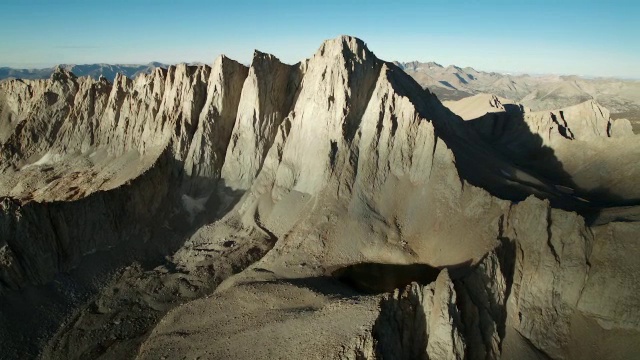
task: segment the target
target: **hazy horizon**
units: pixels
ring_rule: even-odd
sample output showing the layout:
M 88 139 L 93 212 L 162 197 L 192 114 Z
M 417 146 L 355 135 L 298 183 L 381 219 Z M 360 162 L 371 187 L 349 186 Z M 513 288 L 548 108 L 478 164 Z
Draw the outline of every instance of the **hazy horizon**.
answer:
M 575 76 L 586 79 L 615 79 L 633 81 L 640 81 L 640 77 L 608 76 L 596 76 L 577 74 L 553 73 L 531 73 L 515 71 L 490 69 L 483 69 L 468 65 L 450 64 L 443 64 L 437 63 L 445 68 L 449 66 L 457 66 L 463 68 L 472 68 L 477 71 L 489 73 L 494 72 L 502 75 L 523 76 L 539 77 L 552 76 Z M 203 64 L 212 65 L 212 61 L 206 62 L 202 61 L 186 62 L 167 63 L 159 61 L 150 61 L 145 63 L 106 63 L 102 62 L 90 63 L 60 63 L 48 65 L 29 67 L 0 66 L 0 68 L 9 68 L 15 70 L 37 70 L 50 69 L 60 65 L 86 66 L 97 65 L 124 66 L 144 66 L 156 63 L 165 66 L 177 65 L 182 63 L 193 64 Z M 415 61 L 422 63 L 435 62 L 431 60 L 427 59 L 423 60 L 399 61 L 402 63 L 407 63 Z M 240 62 L 247 66 L 250 66 L 250 62 Z M 397 60 L 389 60 L 383 59 L 387 61 L 394 62 Z M 277 57 L 277 54 L 270 54 L 273 55 Z
M 345 34 L 361 38 L 377 56 L 388 61 L 428 61 L 503 73 L 571 75 L 639 79 L 640 44 L 633 38 L 640 30 L 633 17 L 640 12 L 640 4 L 629 2 L 565 1 L 560 4 L 550 1 L 534 1 L 524 4 L 501 1 L 433 1 L 429 3 L 405 0 L 400 7 L 380 1 L 358 2 L 329 1 L 321 4 L 304 4 L 288 1 L 277 1 L 266 4 L 247 1 L 217 4 L 194 0 L 187 4 L 164 1 L 112 1 L 106 5 L 90 2 L 66 0 L 53 3 L 36 0 L 28 3 L 11 0 L 6 3 L 0 29 L 0 66 L 16 68 L 43 68 L 61 64 L 143 64 L 158 62 L 167 64 L 198 62 L 210 64 L 221 53 L 243 63 L 249 63 L 254 49 L 273 54 L 286 63 L 295 63 L 312 55 L 324 40 Z

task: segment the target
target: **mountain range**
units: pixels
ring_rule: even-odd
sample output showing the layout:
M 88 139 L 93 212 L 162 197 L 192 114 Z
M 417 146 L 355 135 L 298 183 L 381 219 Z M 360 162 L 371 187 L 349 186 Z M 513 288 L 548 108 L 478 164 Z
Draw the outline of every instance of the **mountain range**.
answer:
M 455 100 L 481 93 L 492 94 L 518 102 L 534 110 L 558 109 L 563 107 L 575 105 L 588 100 L 594 100 L 608 108 L 614 118 L 626 118 L 632 121 L 636 130 L 640 130 L 640 81 L 609 78 L 585 78 L 577 76 L 545 75 L 514 75 L 480 71 L 474 69 L 470 67 L 461 68 L 454 65 L 445 67 L 435 62 L 413 62 L 399 63 L 395 63 L 415 79 L 418 83 L 434 92 L 442 100 Z
M 479 71 L 469 67 L 462 68 L 454 65 L 446 67 L 434 62 L 414 62 L 394 63 L 409 74 L 422 86 L 430 89 L 442 100 L 455 100 L 481 93 L 492 94 L 518 102 L 534 110 L 556 109 L 577 104 L 591 99 L 595 100 L 609 109 L 613 118 L 626 118 L 631 121 L 635 131 L 640 132 L 640 81 L 611 78 L 588 78 L 572 75 L 516 75 Z M 59 65 L 79 76 L 90 76 L 95 79 L 101 76 L 111 80 L 119 73 L 131 78 L 143 73 L 148 73 L 157 67 L 165 67 L 169 65 L 155 62 L 142 65 L 111 64 Z M 11 78 L 34 79 L 47 79 L 53 72 L 56 67 L 39 69 L 16 69 L 4 67 L 0 69 L 0 80 Z
M 343 36 L 323 42 L 310 58 L 288 65 L 273 55 L 255 51 L 249 67 L 221 55 L 211 64 L 156 67 L 133 78 L 117 73 L 114 78 L 78 76 L 64 67 L 56 67 L 46 80 L 11 79 L 0 82 L 0 345 L 2 358 L 79 359 L 276 359 L 629 359 L 640 353 L 640 264 L 637 260 L 640 224 L 640 136 L 633 133 L 629 120 L 613 119 L 605 106 L 591 98 L 574 105 L 537 111 L 524 103 L 484 93 L 442 103 L 435 90 L 455 87 L 485 77 L 481 74 L 454 75 L 444 84 L 421 85 L 397 64 L 379 59 L 361 39 Z
M 50 68 L 30 69 L 18 69 L 7 67 L 0 67 L 0 80 L 9 79 L 47 79 L 53 74 L 58 67 L 72 72 L 78 76 L 89 76 L 97 80 L 101 75 L 112 81 L 118 73 L 131 78 L 133 78 L 142 73 L 148 73 L 158 67 L 167 67 L 167 65 L 156 62 L 152 62 L 147 64 L 83 64 L 79 65 L 69 64 L 61 64 Z

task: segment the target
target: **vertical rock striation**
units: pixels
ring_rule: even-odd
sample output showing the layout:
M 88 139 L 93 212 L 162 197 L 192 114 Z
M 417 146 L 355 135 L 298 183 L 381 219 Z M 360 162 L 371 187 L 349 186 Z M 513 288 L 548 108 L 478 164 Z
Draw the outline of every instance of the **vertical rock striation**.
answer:
M 62 330 L 47 354 L 51 357 L 132 356 L 142 342 L 141 357 L 206 355 L 212 345 L 201 340 L 214 337 L 219 345 L 244 343 L 258 333 L 263 357 L 285 357 L 290 354 L 362 358 L 483 359 L 515 358 L 524 353 L 540 358 L 566 359 L 586 354 L 576 345 L 612 328 L 622 337 L 599 342 L 611 357 L 630 353 L 639 332 L 636 267 L 625 253 L 634 250 L 635 223 L 605 223 L 591 226 L 579 214 L 555 208 L 599 211 L 588 196 L 559 181 L 547 168 L 532 166 L 529 150 L 560 149 L 556 144 L 599 144 L 601 139 L 626 131 L 623 124 L 612 128 L 607 111 L 592 101 L 572 108 L 542 113 L 525 113 L 516 125 L 495 113 L 476 120 L 462 121 L 395 65 L 378 59 L 360 39 L 344 36 L 324 42 L 313 57 L 296 65 L 283 64 L 273 56 L 256 51 L 249 68 L 221 55 L 211 67 L 180 64 L 129 79 L 118 75 L 112 84 L 103 79 L 78 78 L 60 67 L 48 80 L 2 82 L 0 93 L 0 295 L 16 294 L 21 288 L 50 281 L 73 268 L 93 252 L 113 253 L 120 245 L 159 246 L 178 233 L 185 243 L 161 268 L 122 277 L 109 289 L 124 289 L 130 300 L 105 289 L 93 302 L 101 311 L 86 317 L 85 308 Z M 442 269 L 434 282 L 406 286 L 408 274 L 383 273 L 383 281 L 400 289 L 386 295 L 360 295 L 327 277 L 328 269 L 363 263 L 427 266 Z M 269 302 L 222 304 L 206 298 L 179 306 L 173 299 L 196 299 L 236 272 L 215 292 L 212 299 L 269 298 Z M 154 309 L 152 318 L 139 311 L 125 311 L 128 324 L 110 322 L 127 303 Z M 303 342 L 304 330 L 316 325 L 319 329 L 312 342 Z M 254 356 L 250 351 L 229 345 L 222 353 Z M 225 328 L 194 328 L 191 323 L 224 324 Z M 519 143 L 524 148 L 514 157 L 504 153 Z M 490 98 L 490 107 L 507 111 L 497 98 Z M 357 308 L 357 322 L 349 323 L 350 307 Z M 561 167 L 551 150 L 544 158 Z M 585 169 L 567 163 L 572 175 Z M 615 139 L 630 145 L 634 138 Z M 242 320 L 251 314 L 251 328 Z M 622 200 L 631 199 L 626 188 Z M 288 354 L 286 345 L 297 344 Z

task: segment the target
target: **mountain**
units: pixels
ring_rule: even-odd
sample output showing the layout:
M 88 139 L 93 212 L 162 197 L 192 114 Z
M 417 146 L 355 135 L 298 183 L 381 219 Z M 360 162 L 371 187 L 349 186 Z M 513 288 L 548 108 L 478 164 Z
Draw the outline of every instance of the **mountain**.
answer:
M 514 75 L 480 71 L 470 67 L 463 68 L 453 65 L 445 67 L 435 62 L 393 62 L 414 78 L 418 83 L 434 92 L 442 100 L 457 100 L 480 93 L 487 93 L 514 100 L 536 110 L 554 109 L 574 105 L 593 99 L 610 109 L 614 118 L 626 118 L 630 120 L 636 132 L 640 132 L 640 81 L 602 78 L 591 79 L 575 76 L 537 75 Z M 156 62 L 143 65 L 110 64 L 58 65 L 80 76 L 90 76 L 97 80 L 102 75 L 111 81 L 119 73 L 134 79 L 139 73 L 148 73 L 157 67 L 167 67 L 167 65 Z M 7 79 L 47 79 L 54 71 L 55 67 L 39 69 L 18 69 L 4 67 L 0 69 L 0 81 Z M 197 62 L 190 65 L 202 65 Z
M 606 202 L 615 197 L 619 199 L 640 199 L 640 192 L 633 179 L 640 175 L 640 163 L 632 159 L 640 155 L 637 145 L 639 137 L 633 134 L 630 122 L 624 119 L 611 120 L 608 110 L 593 100 L 557 110 L 533 111 L 520 104 L 491 95 L 481 94 L 457 101 L 447 101 L 443 104 L 466 120 L 465 124 L 471 128 L 495 149 L 515 163 L 552 181 L 559 190 L 568 191 L 578 198 Z M 608 172 L 602 172 L 603 166 L 607 166 Z M 621 157 L 621 152 L 627 155 Z
M 110 80 L 114 79 L 117 74 L 122 74 L 130 78 L 135 78 L 138 74 L 145 73 L 149 73 L 155 68 L 167 66 L 157 62 L 150 62 L 152 63 L 142 65 L 108 64 L 85 64 L 81 65 L 65 64 L 58 65 L 57 67 L 37 69 L 16 69 L 5 67 L 0 67 L 0 80 L 9 79 L 45 79 L 50 77 L 54 73 L 56 68 L 60 67 L 69 71 L 80 77 L 87 76 L 97 79 L 102 76 Z
M 444 101 L 443 104 L 453 112 L 465 120 L 472 120 L 483 116 L 488 113 L 509 113 L 513 112 L 518 113 L 528 112 L 532 110 L 526 108 L 522 105 L 508 99 L 502 98 L 495 95 L 481 93 L 476 95 L 464 98 L 457 101 Z
M 395 63 L 404 70 L 423 86 L 427 87 L 443 100 L 456 100 L 476 94 L 483 93 L 494 94 L 498 96 L 516 101 L 534 110 L 542 110 L 555 109 L 575 105 L 592 99 L 611 110 L 613 118 L 626 118 L 632 121 L 636 130 L 640 132 L 640 81 L 602 78 L 589 79 L 576 76 L 560 76 L 546 75 L 538 76 L 501 74 L 493 72 L 478 71 L 470 67 L 464 68 L 453 66 L 444 67 L 433 62 L 423 63 L 416 62 L 400 63 Z
M 410 358 L 453 359 L 628 358 L 640 352 L 639 266 L 634 253 L 640 222 L 638 197 L 628 184 L 638 180 L 639 139 L 595 101 L 557 111 L 537 113 L 494 96 L 477 97 L 478 105 L 496 109 L 472 120 L 459 117 L 396 65 L 377 58 L 359 38 L 344 36 L 325 41 L 311 58 L 289 66 L 274 56 L 256 51 L 249 68 L 222 55 L 211 65 L 158 67 L 133 79 L 118 74 L 113 81 L 78 76 L 60 67 L 46 80 L 13 80 L 0 83 L 0 344 L 6 357 L 58 359 L 103 358 L 338 358 L 345 359 Z M 582 151 L 569 168 L 536 166 L 536 158 L 558 165 L 553 151 L 574 146 Z M 616 163 L 593 162 L 598 153 L 614 153 Z M 455 79 L 463 69 L 445 68 Z M 524 145 L 519 153 L 506 152 L 517 144 Z

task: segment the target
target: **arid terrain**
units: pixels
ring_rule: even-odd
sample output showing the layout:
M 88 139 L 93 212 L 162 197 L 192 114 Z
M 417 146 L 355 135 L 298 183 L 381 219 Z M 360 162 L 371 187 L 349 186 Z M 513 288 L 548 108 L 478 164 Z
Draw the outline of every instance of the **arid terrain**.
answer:
M 626 118 L 631 121 L 636 132 L 640 131 L 640 80 L 628 80 L 612 78 L 591 78 L 567 75 L 516 75 L 479 71 L 469 67 L 462 68 L 454 65 L 445 67 L 433 62 L 424 63 L 416 62 L 396 63 L 419 83 L 439 96 L 440 100 L 457 100 L 481 93 L 492 94 L 516 101 L 534 110 L 551 110 L 579 104 L 588 100 L 594 100 L 608 109 L 614 119 Z
M 510 76 L 431 64 L 388 62 L 378 58 L 361 39 L 343 36 L 323 42 L 313 56 L 295 64 L 285 64 L 273 55 L 255 51 L 248 66 L 221 55 L 210 65 L 150 66 L 130 77 L 78 76 L 64 66 L 55 68 L 47 79 L 5 79 L 0 88 L 0 359 L 633 359 L 640 355 L 640 244 L 640 137 L 637 133 L 640 86 L 636 81 Z

